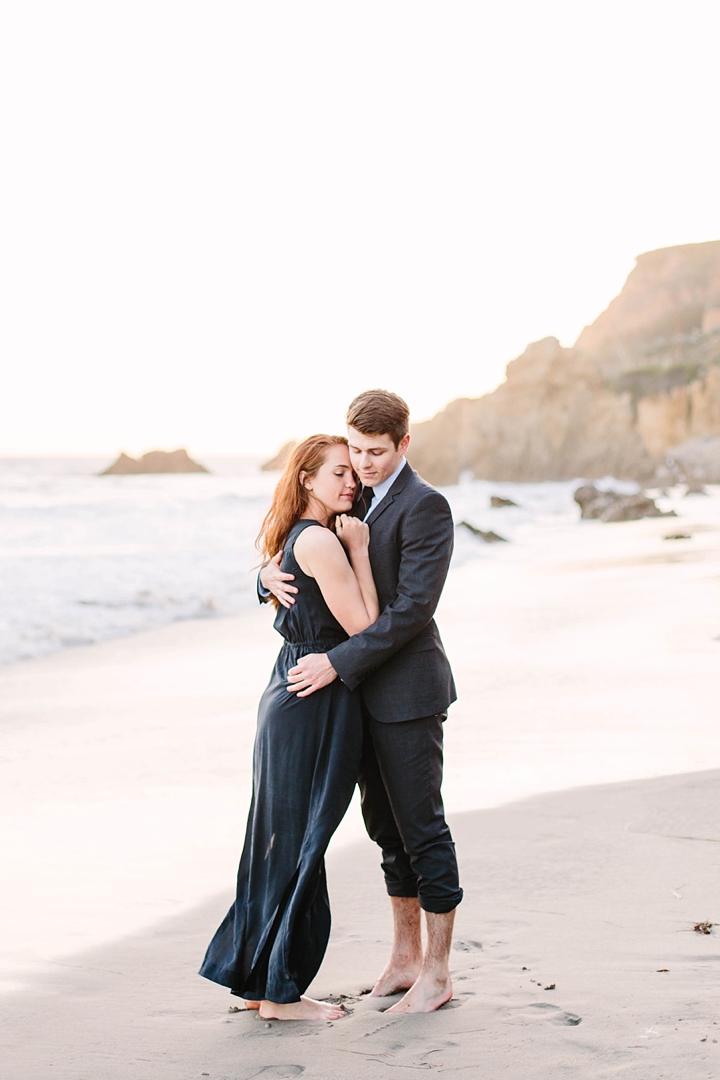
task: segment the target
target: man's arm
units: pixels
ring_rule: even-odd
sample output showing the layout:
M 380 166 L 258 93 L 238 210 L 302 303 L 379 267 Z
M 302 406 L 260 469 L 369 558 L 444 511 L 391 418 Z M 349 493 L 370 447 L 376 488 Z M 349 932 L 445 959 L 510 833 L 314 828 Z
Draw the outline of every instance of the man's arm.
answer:
M 363 679 L 419 634 L 432 620 L 444 586 L 453 550 L 454 530 L 451 511 L 447 501 L 438 492 L 431 492 L 406 516 L 401 539 L 401 555 L 397 596 L 371 626 L 324 654 L 311 655 L 302 658 L 289 674 L 289 690 L 300 690 L 299 696 L 306 696 L 339 676 L 350 689 L 354 689 Z
M 293 595 L 299 591 L 296 587 L 286 583 L 294 581 L 294 575 L 285 573 L 280 570 L 280 564 L 283 552 L 281 551 L 267 564 L 260 569 L 257 581 L 257 589 L 258 599 L 261 604 L 269 601 L 271 595 L 275 595 L 281 605 L 288 608 L 295 603 Z
M 343 682 L 353 689 L 368 675 L 419 634 L 431 621 L 437 608 L 449 568 L 454 543 L 454 529 L 451 511 L 446 499 L 438 493 L 431 492 L 414 507 L 405 520 L 401 538 L 401 555 L 396 598 L 369 628 L 328 652 L 328 660 Z

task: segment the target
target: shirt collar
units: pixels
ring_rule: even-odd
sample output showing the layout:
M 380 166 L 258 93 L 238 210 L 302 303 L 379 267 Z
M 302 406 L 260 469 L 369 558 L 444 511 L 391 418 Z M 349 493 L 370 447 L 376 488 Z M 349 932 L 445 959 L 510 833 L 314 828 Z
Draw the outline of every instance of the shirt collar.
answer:
M 406 463 L 405 457 L 403 457 L 398 467 L 392 475 L 379 484 L 373 486 L 373 491 L 374 495 L 373 502 L 374 505 L 386 495 L 404 468 Z

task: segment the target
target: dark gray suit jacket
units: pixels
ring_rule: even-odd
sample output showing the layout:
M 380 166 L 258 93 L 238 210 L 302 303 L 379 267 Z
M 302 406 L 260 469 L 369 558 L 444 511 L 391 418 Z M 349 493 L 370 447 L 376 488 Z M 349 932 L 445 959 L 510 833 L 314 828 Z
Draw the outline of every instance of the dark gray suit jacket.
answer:
M 453 518 L 447 500 L 406 465 L 391 488 L 370 515 L 370 560 L 377 589 L 381 614 L 374 624 L 329 651 L 328 657 L 343 682 L 352 689 L 359 686 L 367 708 L 379 722 L 396 722 L 428 716 L 444 711 L 457 698 L 451 670 L 433 617 L 448 573 L 454 540 Z

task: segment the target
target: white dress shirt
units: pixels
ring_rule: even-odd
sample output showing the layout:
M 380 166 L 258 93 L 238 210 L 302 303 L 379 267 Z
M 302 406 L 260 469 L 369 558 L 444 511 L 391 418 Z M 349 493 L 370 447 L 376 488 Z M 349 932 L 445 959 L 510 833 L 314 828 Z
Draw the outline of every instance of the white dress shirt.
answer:
M 400 474 L 406 463 L 406 459 L 403 457 L 398 467 L 393 474 L 384 481 L 372 487 L 374 494 L 367 512 L 363 520 L 366 522 L 373 511 L 386 495 Z

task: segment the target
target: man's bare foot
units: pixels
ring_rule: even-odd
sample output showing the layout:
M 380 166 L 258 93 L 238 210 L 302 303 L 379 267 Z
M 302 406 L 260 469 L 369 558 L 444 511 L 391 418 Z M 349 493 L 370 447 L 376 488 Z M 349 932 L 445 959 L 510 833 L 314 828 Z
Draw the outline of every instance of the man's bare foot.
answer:
M 423 1013 L 435 1011 L 453 998 L 453 988 L 449 975 L 435 975 L 425 971 L 416 981 L 400 1001 L 385 1011 L 389 1013 Z
M 259 1014 L 262 1019 L 296 1020 L 332 1021 L 347 1017 L 347 1012 L 343 1006 L 320 1001 L 302 996 L 300 1001 L 283 1004 L 265 1000 L 259 1003 Z
M 417 958 L 404 960 L 390 960 L 370 993 L 370 997 L 386 997 L 411 988 L 418 978 L 422 968 L 422 953 Z
M 390 959 L 371 992 L 372 997 L 385 997 L 409 989 L 419 977 L 423 963 L 423 952 L 421 934 L 421 910 L 417 897 L 390 897 L 393 920 L 393 941 Z
M 244 999 L 244 1003 L 246 1010 L 251 1011 L 258 1010 L 260 1006 L 260 1002 L 259 1001 Z

